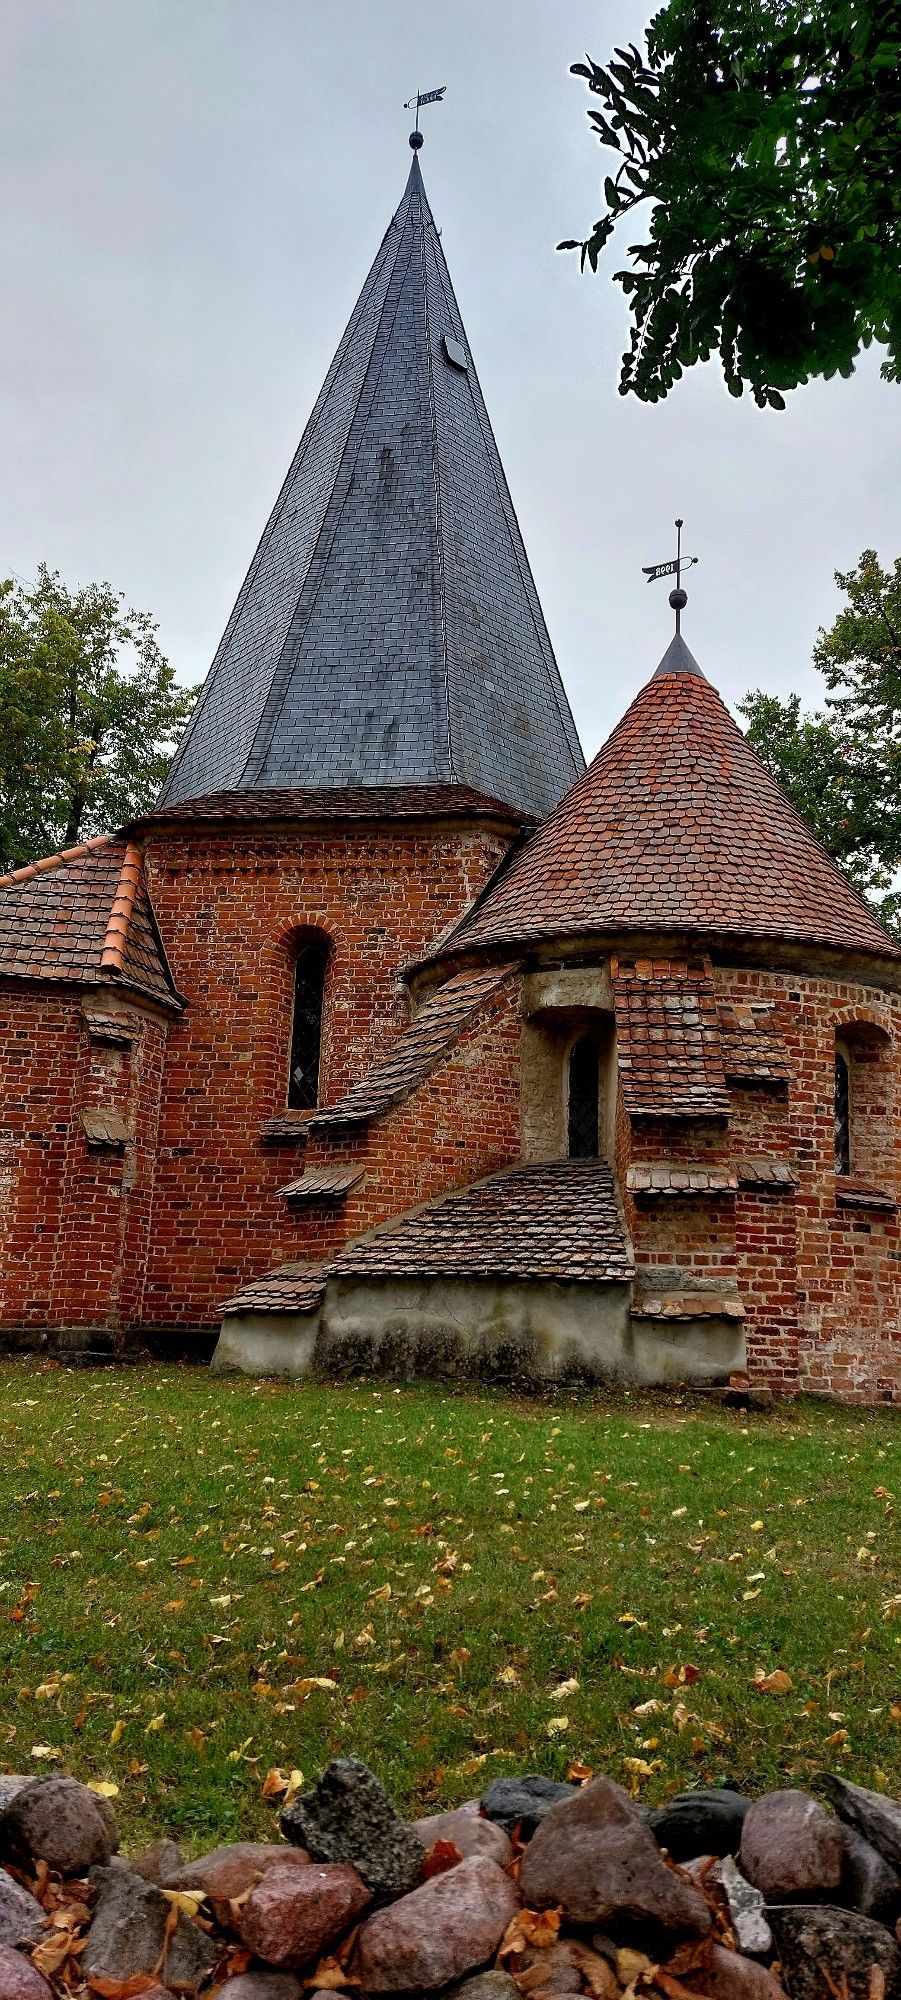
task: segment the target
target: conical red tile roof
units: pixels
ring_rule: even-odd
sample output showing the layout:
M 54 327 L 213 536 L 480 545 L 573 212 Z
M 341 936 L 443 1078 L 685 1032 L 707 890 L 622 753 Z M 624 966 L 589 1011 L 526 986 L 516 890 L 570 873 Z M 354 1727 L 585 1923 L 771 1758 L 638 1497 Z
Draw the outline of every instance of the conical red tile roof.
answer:
M 825 851 L 756 755 L 715 690 L 675 641 L 654 677 L 643 688 L 590 767 L 521 849 L 449 940 L 451 950 L 604 933 L 703 933 L 706 937 L 763 938 L 805 942 L 898 959 L 901 951 Z

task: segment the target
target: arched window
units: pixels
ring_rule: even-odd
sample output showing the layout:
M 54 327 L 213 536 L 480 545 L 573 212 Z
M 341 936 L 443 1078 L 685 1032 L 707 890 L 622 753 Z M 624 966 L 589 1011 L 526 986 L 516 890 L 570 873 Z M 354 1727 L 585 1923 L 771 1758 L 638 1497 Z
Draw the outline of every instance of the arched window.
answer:
M 595 1158 L 599 1155 L 600 1079 L 599 1047 L 593 1036 L 586 1035 L 579 1038 L 571 1047 L 568 1063 L 568 1153 L 570 1158 Z
M 851 1086 L 849 1061 L 845 1053 L 837 1047 L 835 1055 L 834 1120 L 835 1169 L 837 1174 L 849 1174 L 851 1167 Z
M 318 1101 L 324 989 L 329 946 L 325 938 L 314 935 L 302 938 L 295 963 L 294 998 L 287 1107 L 291 1109 L 314 1109 Z

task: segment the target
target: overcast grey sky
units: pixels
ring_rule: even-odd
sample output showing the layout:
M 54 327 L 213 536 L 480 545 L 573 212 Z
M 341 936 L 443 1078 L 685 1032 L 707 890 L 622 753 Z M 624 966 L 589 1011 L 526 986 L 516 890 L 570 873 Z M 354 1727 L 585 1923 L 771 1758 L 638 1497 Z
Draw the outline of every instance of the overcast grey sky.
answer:
M 686 516 L 686 547 L 699 558 L 684 632 L 707 673 L 733 703 L 749 685 L 817 696 L 809 659 L 814 633 L 838 605 L 831 574 L 874 545 L 886 561 L 901 551 L 901 389 L 882 383 L 871 355 L 852 380 L 801 389 L 781 415 L 727 397 L 715 363 L 684 378 L 661 407 L 646 408 L 616 392 L 628 321 L 620 290 L 553 249 L 560 237 L 585 233 L 598 212 L 603 156 L 588 131 L 585 87 L 567 73 L 571 61 L 642 33 L 650 0 L 151 0 L 0 0 L 0 317 L 0 571 L 32 576 L 43 558 L 73 583 L 107 578 L 158 619 L 164 648 L 185 680 L 203 676 L 300 432 L 409 169 L 407 96 L 446 83 L 447 102 L 424 115 L 423 169 L 560 664 L 589 755 L 656 664 L 671 631 L 665 584 L 646 585 L 640 566 L 671 554 L 674 515 Z

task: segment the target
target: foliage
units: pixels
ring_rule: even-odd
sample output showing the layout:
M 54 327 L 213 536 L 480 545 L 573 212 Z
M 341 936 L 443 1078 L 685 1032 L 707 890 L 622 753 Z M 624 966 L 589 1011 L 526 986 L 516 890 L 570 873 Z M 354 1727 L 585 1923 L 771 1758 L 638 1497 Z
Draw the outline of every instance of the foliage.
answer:
M 637 1395 L 513 1397 L 456 1385 L 250 1382 L 173 1366 L 71 1371 L 17 1360 L 0 1366 L 0 1542 L 3 1759 L 15 1771 L 63 1770 L 119 1789 L 114 1803 L 128 1841 L 171 1833 L 193 1848 L 224 1838 L 272 1837 L 279 1796 L 269 1772 L 315 1774 L 331 1754 L 363 1755 L 404 1806 L 426 1811 L 473 1796 L 493 1777 L 531 1769 L 563 1777 L 574 1760 L 616 1778 L 652 1803 L 687 1785 L 736 1781 L 756 1792 L 837 1764 L 854 1781 L 901 1792 L 901 1704 L 898 1700 L 897 1421 L 889 1411 L 848 1411 L 803 1401 L 756 1414 Z
M 753 746 L 856 887 L 870 897 L 886 925 L 901 937 L 901 893 L 896 886 L 901 860 L 901 558 L 891 571 L 883 570 L 874 551 L 866 549 L 854 571 L 836 573 L 836 581 L 848 599 L 830 631 L 820 630 L 812 657 L 827 683 L 826 712 L 804 714 L 797 694 L 785 700 L 755 690 L 741 706 Z
M 174 672 L 160 652 L 151 616 L 125 607 L 122 597 L 105 583 L 71 591 L 43 565 L 33 588 L 11 580 L 0 582 L 0 863 L 8 869 L 125 822 L 152 805 L 168 766 L 174 739 L 188 717 L 195 695 L 176 686 Z
M 634 328 L 619 387 L 651 402 L 663 397 L 684 370 L 718 349 L 730 394 L 749 388 L 758 404 L 784 408 L 783 393 L 815 376 L 850 375 L 859 350 L 874 341 L 888 349 L 882 374 L 898 381 L 901 357 L 901 0 L 694 0 L 668 0 L 648 25 L 645 50 L 617 48 L 606 68 L 591 59 L 572 66 L 604 108 L 588 112 L 600 143 L 620 155 L 619 169 L 604 180 L 605 212 L 584 242 L 567 241 L 594 268 L 618 221 L 649 202 L 648 240 L 629 247 L 631 267 L 613 274 L 630 300 Z

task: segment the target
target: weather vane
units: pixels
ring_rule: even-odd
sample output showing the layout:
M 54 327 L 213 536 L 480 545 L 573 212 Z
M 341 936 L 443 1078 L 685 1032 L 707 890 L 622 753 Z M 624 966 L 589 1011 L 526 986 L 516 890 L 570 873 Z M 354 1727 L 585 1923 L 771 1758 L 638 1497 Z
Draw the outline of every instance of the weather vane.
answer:
M 695 557 L 684 557 L 681 552 L 681 533 L 683 525 L 683 519 L 676 519 L 675 524 L 677 531 L 677 551 L 675 559 L 668 562 L 643 568 L 643 573 L 650 582 L 666 576 L 675 576 L 676 584 L 669 597 L 669 602 L 675 613 L 676 625 L 676 634 L 680 633 L 681 614 L 687 603 L 687 592 L 682 588 L 681 576 L 682 570 L 696 564 L 699 559 Z
M 421 107 L 433 103 L 442 102 L 446 91 L 446 85 L 425 93 L 417 92 L 415 97 L 405 102 L 404 109 L 415 108 L 416 120 L 414 131 L 410 134 L 409 143 L 414 150 L 419 150 L 423 143 L 423 136 L 419 128 L 419 115 Z

